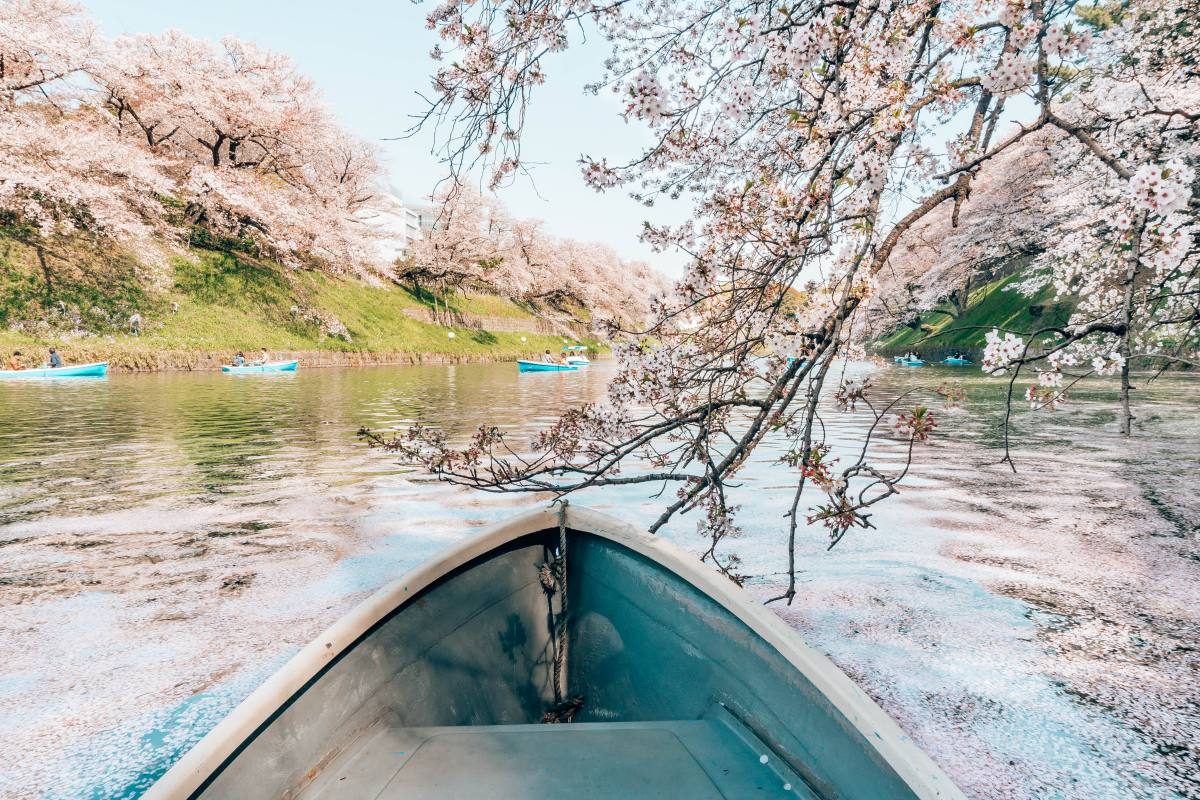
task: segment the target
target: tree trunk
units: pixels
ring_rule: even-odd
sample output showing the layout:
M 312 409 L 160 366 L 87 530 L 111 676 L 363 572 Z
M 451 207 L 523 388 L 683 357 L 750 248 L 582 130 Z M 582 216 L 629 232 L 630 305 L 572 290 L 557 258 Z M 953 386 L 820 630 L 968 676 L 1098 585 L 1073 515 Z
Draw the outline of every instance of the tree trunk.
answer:
M 968 309 L 970 292 L 972 280 L 972 275 L 969 271 L 965 278 L 963 285 L 952 294 L 953 305 L 955 312 L 955 318 L 960 318 L 964 316 Z
M 53 291 L 53 285 L 52 274 L 47 261 L 45 250 L 41 244 L 35 244 L 35 249 L 42 272 L 45 284 L 45 293 L 47 298 L 51 298 Z
M 1145 211 L 1136 220 L 1133 230 L 1130 258 L 1125 281 L 1125 290 L 1122 308 L 1122 321 L 1124 328 L 1120 338 L 1118 350 L 1123 359 L 1120 375 L 1121 379 L 1120 400 L 1121 407 L 1120 432 L 1125 436 L 1131 436 L 1133 418 L 1130 401 L 1130 393 L 1133 388 L 1130 383 L 1131 353 L 1129 342 L 1136 282 L 1140 266 L 1140 243 L 1145 221 Z
M 1133 417 L 1130 402 L 1130 392 L 1132 388 L 1129 378 L 1128 345 L 1123 341 L 1122 348 L 1122 354 L 1127 358 L 1121 369 L 1121 390 L 1120 395 L 1121 407 L 1120 430 L 1123 435 L 1127 437 L 1131 435 L 1131 428 Z

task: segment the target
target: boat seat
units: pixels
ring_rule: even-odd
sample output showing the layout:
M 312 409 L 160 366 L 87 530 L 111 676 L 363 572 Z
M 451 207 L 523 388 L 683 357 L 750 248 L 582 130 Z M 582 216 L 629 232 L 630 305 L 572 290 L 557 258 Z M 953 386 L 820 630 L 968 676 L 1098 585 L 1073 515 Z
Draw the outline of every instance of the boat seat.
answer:
M 624 800 L 628 798 L 710 800 L 756 797 L 818 798 L 773 753 L 763 765 L 760 756 L 771 753 L 738 724 L 719 718 L 680 721 L 403 728 L 377 723 L 331 761 L 295 797 L 299 800 L 334 798 L 382 800 L 491 800 L 498 798 L 537 798 L 541 800 Z

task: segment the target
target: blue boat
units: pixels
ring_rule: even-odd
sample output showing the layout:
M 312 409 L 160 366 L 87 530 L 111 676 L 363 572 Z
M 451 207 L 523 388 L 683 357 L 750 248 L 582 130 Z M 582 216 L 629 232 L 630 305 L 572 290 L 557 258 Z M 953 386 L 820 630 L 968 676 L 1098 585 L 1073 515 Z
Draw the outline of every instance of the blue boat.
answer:
M 290 360 L 292 361 L 268 362 L 263 364 L 239 366 L 225 365 L 221 367 L 222 372 L 234 374 L 249 374 L 273 372 L 295 372 L 298 366 L 298 360 Z
M 49 367 L 19 370 L 0 370 L 0 379 L 60 378 L 79 377 L 102 377 L 106 375 L 108 367 L 107 361 L 94 363 L 59 367 Z
M 905 359 L 897 361 L 900 365 L 908 367 L 917 367 L 925 365 L 925 361 L 920 359 Z
M 973 363 L 971 360 L 965 358 L 947 357 L 943 362 L 944 364 L 957 366 L 964 365 L 969 365 Z
M 547 372 L 570 371 L 577 371 L 577 366 L 567 364 L 540 362 L 524 360 L 518 360 L 517 362 L 520 372 Z

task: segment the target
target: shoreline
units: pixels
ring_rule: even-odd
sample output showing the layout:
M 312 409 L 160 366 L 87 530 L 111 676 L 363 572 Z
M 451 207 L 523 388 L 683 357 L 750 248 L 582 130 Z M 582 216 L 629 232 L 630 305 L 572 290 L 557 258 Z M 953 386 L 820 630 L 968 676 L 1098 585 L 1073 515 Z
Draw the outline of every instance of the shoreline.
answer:
M 302 368 L 442 365 L 514 362 L 519 359 L 539 359 L 543 350 L 511 350 L 507 349 L 452 352 L 341 350 L 304 350 L 268 349 L 269 357 L 272 361 L 298 360 Z M 67 366 L 107 361 L 111 373 L 219 372 L 222 365 L 231 363 L 237 349 L 204 349 L 188 350 L 147 348 L 119 349 L 76 347 L 67 344 L 57 347 Z M 33 367 L 34 356 L 42 357 L 44 346 L 36 350 L 26 345 L 13 348 L 23 350 L 27 369 Z M 247 354 L 252 357 L 257 355 L 246 349 Z

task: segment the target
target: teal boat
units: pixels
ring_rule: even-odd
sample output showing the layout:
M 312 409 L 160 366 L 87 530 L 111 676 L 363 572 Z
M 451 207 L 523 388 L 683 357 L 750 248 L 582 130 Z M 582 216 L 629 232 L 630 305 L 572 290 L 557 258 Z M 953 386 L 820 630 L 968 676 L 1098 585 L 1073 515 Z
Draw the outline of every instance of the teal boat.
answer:
M 943 364 L 956 366 L 965 365 L 969 365 L 973 363 L 971 360 L 964 358 L 948 357 L 943 360 Z
M 577 371 L 576 365 L 554 363 L 540 362 L 524 360 L 517 360 L 519 372 L 546 372 L 569 371 Z
M 917 367 L 925 365 L 925 361 L 921 359 L 905 359 L 898 362 L 903 366 L 910 367 Z
M 233 374 L 248 374 L 272 372 L 293 372 L 297 370 L 298 366 L 298 360 L 293 360 L 289 361 L 269 362 L 263 364 L 242 366 L 224 365 L 221 368 L 222 372 Z
M 468 537 L 455 547 L 380 590 L 302 650 L 177 762 L 144 796 L 147 800 L 369 798 L 417 800 L 686 798 L 695 800 L 771 797 L 835 800 L 963 800 L 961 791 L 876 704 L 826 657 L 808 646 L 777 615 L 686 551 L 597 512 L 572 507 L 539 509 Z
M 19 370 L 0 370 L 0 379 L 60 378 L 91 377 L 102 377 L 107 374 L 108 362 L 98 362 L 94 363 L 59 367 L 48 367 Z

